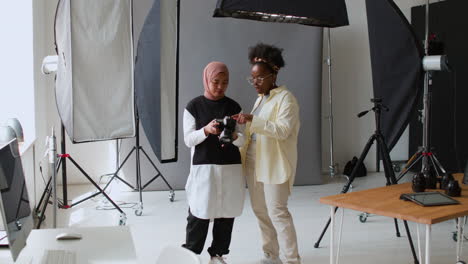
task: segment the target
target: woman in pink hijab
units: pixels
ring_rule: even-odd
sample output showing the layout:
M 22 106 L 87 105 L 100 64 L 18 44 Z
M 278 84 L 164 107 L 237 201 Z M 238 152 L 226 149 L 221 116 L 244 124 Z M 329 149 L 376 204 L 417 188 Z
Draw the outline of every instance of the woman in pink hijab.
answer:
M 229 81 L 229 72 L 227 66 L 220 62 L 211 62 L 205 67 L 203 74 L 204 94 L 195 98 L 189 102 L 185 108 L 183 122 L 185 143 L 191 150 L 191 164 L 190 173 L 186 185 L 186 191 L 189 208 L 186 232 L 186 241 L 183 246 L 198 254 L 202 252 L 208 231 L 209 223 L 213 219 L 213 240 L 208 250 L 211 257 L 210 263 L 226 263 L 223 256 L 229 253 L 232 231 L 235 217 L 240 215 L 243 209 L 245 184 L 242 174 L 241 158 L 238 146 L 243 146 L 244 140 L 234 120 L 229 120 L 230 116 L 241 113 L 241 108 L 237 102 L 225 96 Z M 229 128 L 229 122 L 234 122 L 235 130 L 231 137 L 221 136 L 223 123 Z

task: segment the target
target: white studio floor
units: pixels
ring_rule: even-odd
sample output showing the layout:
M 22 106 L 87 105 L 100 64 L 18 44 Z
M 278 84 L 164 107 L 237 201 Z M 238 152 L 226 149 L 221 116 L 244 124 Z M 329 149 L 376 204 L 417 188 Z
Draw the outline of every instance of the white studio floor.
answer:
M 187 205 L 184 191 L 176 191 L 175 202 L 170 202 L 168 198 L 169 191 L 152 191 L 143 193 L 144 210 L 142 216 L 136 216 L 132 208 L 124 209 L 128 217 L 127 224 L 131 228 L 139 263 L 145 264 L 154 263 L 163 247 L 167 245 L 180 245 L 184 242 L 187 211 Z M 340 263 L 379 264 L 390 263 L 414 263 L 411 254 L 403 223 L 399 221 L 402 238 L 396 237 L 393 219 L 379 216 L 370 216 L 365 224 L 358 221 L 360 212 L 345 210 Z M 318 249 L 314 248 L 314 244 L 317 240 L 329 216 L 330 207 L 319 203 L 319 197 L 340 193 L 345 180 L 342 176 L 321 185 L 294 187 L 289 206 L 294 219 L 298 235 L 300 253 L 304 264 L 329 263 L 329 232 L 327 232 Z M 253 264 L 258 262 L 262 255 L 259 229 L 247 196 L 243 215 L 237 218 L 235 222 L 231 247 L 231 251 L 226 260 L 229 264 Z M 109 207 L 101 195 L 93 199 L 67 210 L 59 210 L 58 222 L 60 227 L 73 226 L 109 226 L 118 225 L 119 215 L 118 210 L 96 210 L 101 207 Z M 452 239 L 452 233 L 455 229 L 455 221 L 450 221 L 432 226 L 432 263 L 456 263 L 456 244 Z M 126 208 L 139 201 L 138 193 L 131 191 L 121 183 L 114 183 L 109 194 L 116 201 L 130 203 L 122 206 Z M 368 176 L 354 180 L 354 190 L 361 190 L 385 185 L 384 173 L 372 173 Z M 69 196 L 73 198 L 88 191 L 93 190 L 93 186 L 75 185 L 68 188 Z M 205 250 L 211 242 L 211 235 L 209 235 L 202 255 L 203 263 L 208 263 L 209 257 Z M 409 222 L 415 246 L 417 247 L 417 225 Z M 47 212 L 48 217 L 43 229 L 51 225 L 51 208 Z M 420 225 L 421 244 L 424 248 L 424 226 Z M 468 260 L 465 248 L 462 259 Z M 341 209 L 336 220 L 341 220 Z

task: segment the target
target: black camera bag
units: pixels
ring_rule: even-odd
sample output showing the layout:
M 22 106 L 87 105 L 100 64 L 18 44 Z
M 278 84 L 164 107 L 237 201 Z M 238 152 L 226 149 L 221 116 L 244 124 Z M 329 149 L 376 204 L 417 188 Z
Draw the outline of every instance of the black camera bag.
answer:
M 358 161 L 358 159 L 355 155 L 352 159 L 353 160 L 348 161 L 345 166 L 343 172 L 344 175 L 350 176 L 352 172 Z M 367 175 L 367 170 L 364 164 L 365 163 L 361 163 L 357 170 L 355 177 L 362 177 Z

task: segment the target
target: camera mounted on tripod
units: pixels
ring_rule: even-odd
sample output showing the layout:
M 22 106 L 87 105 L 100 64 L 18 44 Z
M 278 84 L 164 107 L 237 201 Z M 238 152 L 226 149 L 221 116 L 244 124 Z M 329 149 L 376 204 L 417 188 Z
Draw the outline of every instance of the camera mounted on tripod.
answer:
M 219 137 L 219 141 L 223 144 L 228 144 L 233 142 L 233 135 L 235 131 L 236 125 L 236 120 L 232 118 L 229 116 L 225 116 L 224 118 L 220 119 L 216 119 L 217 124 L 218 122 L 217 128 L 221 131 L 222 131 Z

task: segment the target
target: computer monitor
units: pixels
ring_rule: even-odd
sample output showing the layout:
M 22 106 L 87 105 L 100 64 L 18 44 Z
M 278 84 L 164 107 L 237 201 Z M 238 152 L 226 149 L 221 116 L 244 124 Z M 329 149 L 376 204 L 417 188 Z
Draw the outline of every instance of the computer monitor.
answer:
M 21 159 L 19 153 L 17 139 L 13 140 L 4 145 L 0 144 L 0 208 L 4 228 L 5 228 L 9 246 L 14 262 L 19 254 L 26 244 L 26 240 L 33 227 L 32 211 L 30 206 Z

